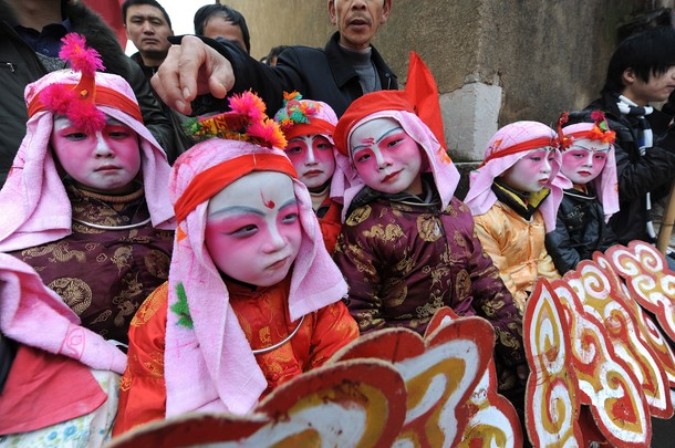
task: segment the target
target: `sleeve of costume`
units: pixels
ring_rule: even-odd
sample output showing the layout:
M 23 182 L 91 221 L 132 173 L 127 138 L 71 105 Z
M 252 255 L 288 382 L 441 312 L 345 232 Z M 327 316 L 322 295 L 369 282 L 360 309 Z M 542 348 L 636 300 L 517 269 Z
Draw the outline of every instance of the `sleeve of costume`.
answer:
M 330 203 L 329 208 L 324 216 L 319 219 L 320 226 L 323 238 L 326 248 L 331 255 L 334 252 L 337 238 L 340 233 L 342 225 L 341 220 L 341 208 L 338 204 L 331 200 Z
M 467 245 L 472 286 L 475 303 L 474 308 L 478 315 L 485 318 L 491 323 L 495 330 L 497 338 L 495 350 L 499 353 L 505 364 L 510 366 L 525 363 L 524 349 L 522 341 L 522 320 L 519 312 L 515 305 L 511 294 L 504 284 L 497 269 L 490 258 L 485 252 L 480 240 L 476 235 L 473 228 L 473 220 L 468 209 L 464 208 L 470 224 L 466 231 L 469 240 Z
M 392 258 L 388 258 L 379 250 L 381 241 L 376 232 L 366 231 L 365 222 L 354 226 L 344 225 L 338 239 L 334 254 L 334 259 L 344 276 L 349 288 L 347 303 L 349 311 L 356 321 L 362 333 L 386 326 L 386 320 L 384 316 L 384 302 L 380 292 L 383 275 L 381 271 L 380 260 L 386 260 L 391 264 L 395 263 Z
M 310 362 L 310 368 L 315 368 L 321 366 L 336 352 L 359 336 L 359 331 L 358 326 L 343 302 L 340 301 L 323 308 L 316 312 L 316 321 L 312 336 L 312 352 Z
M 497 269 L 504 284 L 511 294 L 516 294 L 515 300 L 519 303 L 525 303 L 527 299 L 527 295 L 525 291 L 517 291 L 516 285 L 514 281 L 511 277 L 506 268 L 508 264 L 506 256 L 502 255 L 503 252 L 501 248 L 498 236 L 500 232 L 499 229 L 495 229 L 496 225 L 492 225 L 487 214 L 474 217 L 475 229 L 476 234 L 481 244 L 482 248 L 489 256 Z
M 601 223 L 600 228 L 601 235 L 598 250 L 604 253 L 608 248 L 619 243 L 616 235 L 609 225 L 605 224 L 604 219 Z
M 545 245 L 552 260 L 559 273 L 563 274 L 568 271 L 574 269 L 581 259 L 579 252 L 573 247 L 568 230 L 563 220 L 558 216 L 555 230 L 546 234 Z
M 257 93 L 263 100 L 267 107 L 267 114 L 272 116 L 283 106 L 283 91 L 290 92 L 296 90 L 303 94 L 306 90 L 304 82 L 296 62 L 295 51 L 292 47 L 284 51 L 279 57 L 277 67 L 271 67 L 253 58 L 235 44 L 223 39 L 213 40 L 201 37 L 206 42 L 231 62 L 235 78 L 235 84 L 229 93 L 240 93 L 250 89 Z
M 144 123 L 156 139 L 160 145 L 168 155 L 174 156 L 176 151 L 173 125 L 170 118 L 166 115 L 153 93 L 150 84 L 139 66 L 130 59 L 128 59 L 129 69 L 129 77 L 127 80 L 131 86 L 137 98 L 141 111 Z
M 119 405 L 115 425 L 113 429 L 113 437 L 121 434 L 140 424 L 160 419 L 164 419 L 166 407 L 166 389 L 164 375 L 164 359 L 167 313 L 168 287 L 165 282 L 149 296 L 140 307 L 130 325 L 129 334 L 128 365 L 121 380 Z
M 623 138 L 634 138 L 630 135 L 618 134 L 615 144 L 615 155 L 617 168 L 618 186 L 619 195 L 621 202 L 629 201 L 642 198 L 646 193 L 657 189 L 662 186 L 669 186 L 673 180 L 673 173 L 675 169 L 675 129 L 671 128 L 665 138 L 660 141 L 659 145 L 647 149 L 645 155 L 635 160 L 620 146 Z
M 540 254 L 538 258 L 537 271 L 537 277 L 543 277 L 550 280 L 558 279 L 561 277 L 555 265 L 551 256 L 548 252 L 546 248 L 545 241 L 542 241 Z

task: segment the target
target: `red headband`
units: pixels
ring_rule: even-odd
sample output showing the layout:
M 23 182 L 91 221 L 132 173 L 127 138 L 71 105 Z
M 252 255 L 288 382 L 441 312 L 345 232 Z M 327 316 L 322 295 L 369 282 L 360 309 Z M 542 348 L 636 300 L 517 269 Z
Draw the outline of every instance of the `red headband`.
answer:
M 174 206 L 177 222 L 181 222 L 199 205 L 212 197 L 224 188 L 245 175 L 258 171 L 271 171 L 283 173 L 297 180 L 297 174 L 291 162 L 286 157 L 276 154 L 264 153 L 244 155 L 231 159 L 207 169 L 195 176 L 177 201 Z
M 104 86 L 95 86 L 93 102 L 97 105 L 113 107 L 122 111 L 129 115 L 138 121 L 142 123 L 143 119 L 139 106 L 125 95 L 117 91 Z M 39 95 L 35 95 L 28 107 L 28 114 L 29 118 L 43 110 L 53 110 L 42 102 Z M 82 85 L 66 84 L 60 84 L 65 88 L 70 88 L 73 90 Z M 79 94 L 83 99 L 88 96 L 88 92 L 84 91 Z
M 314 135 L 318 134 L 325 135 L 332 137 L 335 130 L 335 126 L 327 121 L 317 118 L 311 118 L 309 123 L 300 123 L 288 127 L 288 130 L 284 129 L 284 134 L 287 140 L 300 136 L 309 135 Z
M 356 124 L 366 117 L 377 112 L 390 110 L 397 111 L 406 111 L 415 114 L 413 106 L 408 100 L 404 91 L 384 90 L 366 94 L 353 101 L 339 120 L 335 129 L 334 138 L 335 144 L 339 152 L 348 157 L 349 157 L 349 145 L 348 138 L 351 131 Z
M 546 147 L 557 147 L 556 139 L 551 137 L 541 137 L 527 141 L 522 142 L 504 149 L 500 149 L 486 157 L 480 166 L 484 166 L 490 160 L 503 157 L 525 151 Z

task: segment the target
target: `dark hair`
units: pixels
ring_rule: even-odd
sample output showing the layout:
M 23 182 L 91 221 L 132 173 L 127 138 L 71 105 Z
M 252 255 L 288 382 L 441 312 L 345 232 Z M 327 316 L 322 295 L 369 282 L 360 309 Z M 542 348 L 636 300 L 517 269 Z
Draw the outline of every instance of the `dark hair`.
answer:
M 623 79 L 623 74 L 626 69 L 632 69 L 637 77 L 644 82 L 649 82 L 652 75 L 660 75 L 666 72 L 670 67 L 675 66 L 675 28 L 663 26 L 649 29 L 629 37 L 620 43 L 612 55 L 608 67 L 606 81 L 602 92 L 622 92 L 624 88 Z
M 170 29 L 172 29 L 171 21 L 168 14 L 162 5 L 155 0 L 126 0 L 122 6 L 122 16 L 123 22 L 126 26 L 127 11 L 130 6 L 143 5 L 148 5 L 159 9 L 162 13 Z
M 203 35 L 206 24 L 213 16 L 220 16 L 232 23 L 240 28 L 247 52 L 250 52 L 250 35 L 245 18 L 241 13 L 230 7 L 223 4 L 211 4 L 200 7 L 196 12 L 194 18 L 194 24 L 195 34 L 199 35 Z
M 265 61 L 264 62 L 269 65 L 271 65 L 272 61 L 275 58 L 273 57 L 277 57 L 286 49 L 290 47 L 286 45 L 280 45 L 271 48 L 268 54 L 264 57 Z

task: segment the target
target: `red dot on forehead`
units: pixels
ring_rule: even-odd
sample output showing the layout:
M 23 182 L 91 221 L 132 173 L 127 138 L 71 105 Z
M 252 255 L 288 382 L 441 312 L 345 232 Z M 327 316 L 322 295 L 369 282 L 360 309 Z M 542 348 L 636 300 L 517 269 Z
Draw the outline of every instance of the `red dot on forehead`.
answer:
M 275 207 L 275 202 L 272 200 L 266 200 L 262 192 L 261 193 L 261 198 L 263 203 L 267 208 L 272 209 Z

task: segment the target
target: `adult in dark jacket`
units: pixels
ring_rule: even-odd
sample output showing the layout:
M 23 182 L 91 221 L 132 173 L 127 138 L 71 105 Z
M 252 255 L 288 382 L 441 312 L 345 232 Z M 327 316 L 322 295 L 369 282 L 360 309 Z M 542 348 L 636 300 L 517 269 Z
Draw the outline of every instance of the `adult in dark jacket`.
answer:
M 652 202 L 658 199 L 660 194 L 667 191 L 674 179 L 675 165 L 675 128 L 661 129 L 657 126 L 650 133 L 641 123 L 650 123 L 657 112 L 648 104 L 667 100 L 675 88 L 675 28 L 664 27 L 644 31 L 625 40 L 617 47 L 610 60 L 606 82 L 600 97 L 584 109 L 581 120 L 592 122 L 591 112 L 598 109 L 604 112 L 610 128 L 616 132 L 615 151 L 617 170 L 620 211 L 611 217 L 609 224 L 620 243 L 626 244 L 632 240 L 655 241 L 649 229 L 650 218 L 647 201 L 648 193 Z
M 0 85 L 2 89 L 2 100 L 0 104 L 0 185 L 3 184 L 26 131 L 25 125 L 28 118 L 23 96 L 25 86 L 50 72 L 64 67 L 64 63 L 57 56 L 60 45 L 60 38 L 70 31 L 84 35 L 89 45 L 99 51 L 107 71 L 122 76 L 131 84 L 141 107 L 145 124 L 164 148 L 173 148 L 174 137 L 170 122 L 161 109 L 140 67 L 128 58 L 121 49 L 112 30 L 95 14 L 76 0 L 63 0 L 59 3 L 54 0 L 0 0 Z
M 150 80 L 166 57 L 170 44 L 168 37 L 174 35 L 169 15 L 161 4 L 155 0 L 126 0 L 122 6 L 122 16 L 128 38 L 139 51 L 130 57 L 142 70 L 149 83 Z M 171 122 L 174 133 L 174 146 L 165 148 L 169 162 L 173 163 L 178 156 L 192 146 L 192 140 L 184 134 L 182 127 L 185 117 L 177 113 L 164 104 L 155 93 L 156 98 L 162 109 Z
M 304 98 L 322 101 L 330 105 L 339 117 L 353 100 L 366 93 L 378 90 L 398 88 L 396 77 L 370 43 L 380 25 L 385 23 L 391 11 L 392 0 L 328 0 L 328 9 L 332 22 L 338 29 L 323 49 L 295 46 L 289 48 L 281 53 L 277 66 L 270 67 L 252 58 L 233 43 L 222 40 L 200 40 L 191 36 L 182 37 L 181 45 L 173 46 L 153 81 L 153 86 L 166 103 L 188 115 L 191 111 L 190 102 L 198 95 L 211 94 L 217 98 L 222 98 L 229 92 L 240 92 L 250 88 L 257 92 L 266 103 L 268 112 L 275 113 L 282 105 L 284 91 L 299 91 Z M 224 108 L 224 101 L 219 107 Z

